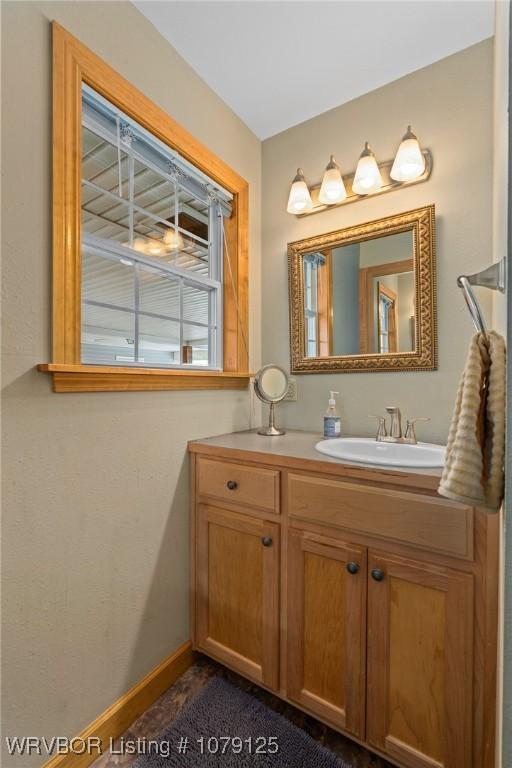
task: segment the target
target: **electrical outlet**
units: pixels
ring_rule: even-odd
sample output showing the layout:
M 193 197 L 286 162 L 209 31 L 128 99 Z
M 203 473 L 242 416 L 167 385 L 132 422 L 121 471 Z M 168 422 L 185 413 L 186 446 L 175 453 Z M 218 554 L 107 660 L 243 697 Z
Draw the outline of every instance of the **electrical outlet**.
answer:
M 288 390 L 286 395 L 284 399 L 286 401 L 298 401 L 297 385 L 297 381 L 295 377 L 290 377 L 289 382 Z

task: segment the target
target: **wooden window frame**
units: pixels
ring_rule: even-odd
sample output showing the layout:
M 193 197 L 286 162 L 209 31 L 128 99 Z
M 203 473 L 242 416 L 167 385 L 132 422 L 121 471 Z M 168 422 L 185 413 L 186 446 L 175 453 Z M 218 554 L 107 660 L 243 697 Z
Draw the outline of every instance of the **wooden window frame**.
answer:
M 248 354 L 248 183 L 149 99 L 56 22 L 53 22 L 53 343 L 52 363 L 38 365 L 39 370 L 52 374 L 54 392 L 126 391 L 189 389 L 245 389 L 249 384 Z M 224 253 L 223 322 L 223 371 L 206 371 L 89 365 L 81 364 L 81 239 L 80 202 L 82 82 L 90 86 L 227 190 L 233 194 L 232 216 L 224 221 L 229 254 Z

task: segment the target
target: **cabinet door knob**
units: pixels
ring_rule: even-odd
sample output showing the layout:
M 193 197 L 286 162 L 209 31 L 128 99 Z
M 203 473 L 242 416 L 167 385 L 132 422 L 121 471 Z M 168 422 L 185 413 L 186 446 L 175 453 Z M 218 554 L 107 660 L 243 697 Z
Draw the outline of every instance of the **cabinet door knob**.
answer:
M 346 568 L 349 573 L 353 575 L 357 574 L 358 573 L 360 568 L 358 564 L 355 562 L 351 561 L 347 563 Z
M 374 568 L 376 569 L 372 569 L 371 573 L 372 579 L 378 582 L 382 581 L 384 578 L 384 571 L 378 568 Z
M 273 542 L 272 538 L 269 536 L 263 536 L 261 539 L 263 546 L 268 547 L 272 546 Z
M 228 480 L 227 483 L 227 488 L 230 490 L 235 490 L 238 486 L 237 482 L 233 480 Z

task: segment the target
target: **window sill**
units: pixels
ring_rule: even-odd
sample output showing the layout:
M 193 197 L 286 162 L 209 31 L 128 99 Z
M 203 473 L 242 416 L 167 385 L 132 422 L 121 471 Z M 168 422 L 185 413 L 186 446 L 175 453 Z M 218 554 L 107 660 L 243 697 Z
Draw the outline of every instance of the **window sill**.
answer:
M 53 392 L 84 392 L 180 390 L 212 390 L 221 389 L 242 390 L 247 388 L 251 376 L 249 372 L 240 373 L 234 372 L 196 371 L 103 366 L 62 364 L 51 363 L 38 365 L 37 370 L 53 375 Z

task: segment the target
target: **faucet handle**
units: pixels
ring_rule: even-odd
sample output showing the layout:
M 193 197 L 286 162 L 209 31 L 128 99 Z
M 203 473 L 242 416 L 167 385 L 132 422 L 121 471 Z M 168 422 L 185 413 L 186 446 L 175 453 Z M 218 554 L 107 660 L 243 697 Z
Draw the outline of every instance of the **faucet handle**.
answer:
M 382 438 L 387 436 L 386 421 L 384 416 L 376 415 L 369 415 L 368 418 L 371 419 L 377 419 L 379 423 L 378 427 L 378 431 L 376 437 L 377 442 Z
M 415 429 L 415 423 L 419 421 L 427 422 L 431 420 L 429 417 L 418 417 L 407 420 L 407 425 L 405 435 L 405 439 L 410 440 L 413 444 L 417 443 L 417 439 Z

